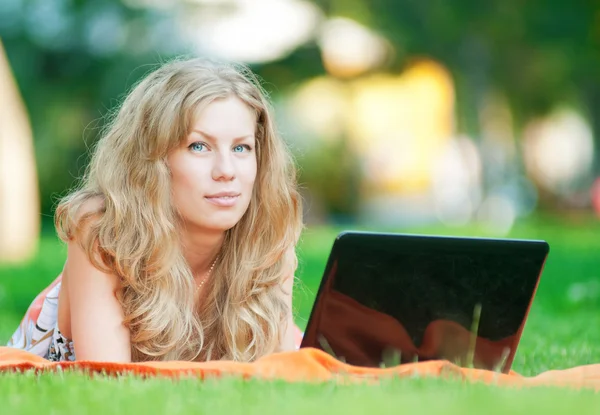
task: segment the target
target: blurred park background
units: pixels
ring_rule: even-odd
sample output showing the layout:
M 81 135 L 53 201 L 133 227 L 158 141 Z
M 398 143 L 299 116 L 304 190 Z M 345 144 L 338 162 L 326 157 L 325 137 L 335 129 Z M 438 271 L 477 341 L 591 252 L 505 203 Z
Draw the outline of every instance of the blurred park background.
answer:
M 53 206 L 83 172 L 107 112 L 115 108 L 132 85 L 158 63 L 180 55 L 203 56 L 246 63 L 259 74 L 274 103 L 279 130 L 292 149 L 297 160 L 305 205 L 307 230 L 300 247 L 301 265 L 299 273 L 308 288 L 299 316 L 306 317 L 335 233 L 348 228 L 547 239 L 552 250 L 531 322 L 545 340 L 527 331 L 526 348 L 532 355 L 557 343 L 564 358 L 566 347 L 575 347 L 574 364 L 600 358 L 600 2 L 423 0 L 0 0 L 0 264 L 0 341 L 4 342 L 33 296 L 60 272 L 65 251 L 57 243 L 52 224 Z M 555 359 L 549 357 L 548 366 L 557 367 Z

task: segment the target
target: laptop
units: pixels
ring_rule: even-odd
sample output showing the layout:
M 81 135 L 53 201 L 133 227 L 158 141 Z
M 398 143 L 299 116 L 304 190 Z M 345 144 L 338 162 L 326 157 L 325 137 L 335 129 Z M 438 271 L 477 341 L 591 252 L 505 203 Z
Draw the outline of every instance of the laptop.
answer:
M 443 359 L 464 367 L 474 367 L 507 373 L 511 367 L 531 305 L 535 295 L 550 247 L 546 241 L 435 236 L 350 231 L 339 234 L 333 244 L 300 348 L 309 347 L 320 349 L 349 364 L 367 367 L 384 367 L 411 362 Z

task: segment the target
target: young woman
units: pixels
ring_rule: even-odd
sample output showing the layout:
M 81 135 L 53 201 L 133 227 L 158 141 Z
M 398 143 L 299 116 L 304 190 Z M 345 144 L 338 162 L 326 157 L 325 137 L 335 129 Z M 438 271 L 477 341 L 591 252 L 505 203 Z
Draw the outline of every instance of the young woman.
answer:
M 113 117 L 96 146 L 82 186 L 61 201 L 56 212 L 56 230 L 69 249 L 62 274 L 36 299 L 8 345 L 28 350 L 52 360 L 140 361 L 155 360 L 221 360 L 252 361 L 264 355 L 295 348 L 295 330 L 291 308 L 293 280 L 297 262 L 295 249 L 302 227 L 302 213 L 292 160 L 274 125 L 269 105 L 255 77 L 244 67 L 194 59 L 169 62 L 152 73 L 135 86 Z

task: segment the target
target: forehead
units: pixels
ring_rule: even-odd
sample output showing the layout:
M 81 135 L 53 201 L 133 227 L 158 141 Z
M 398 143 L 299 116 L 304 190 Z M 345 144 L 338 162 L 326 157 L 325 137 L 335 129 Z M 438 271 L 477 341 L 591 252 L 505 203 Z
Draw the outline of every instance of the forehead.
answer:
M 201 131 L 215 138 L 223 139 L 240 137 L 250 135 L 254 135 L 256 127 L 256 116 L 255 111 L 239 98 L 233 95 L 226 98 L 216 99 L 204 105 L 195 112 L 191 121 L 191 131 Z

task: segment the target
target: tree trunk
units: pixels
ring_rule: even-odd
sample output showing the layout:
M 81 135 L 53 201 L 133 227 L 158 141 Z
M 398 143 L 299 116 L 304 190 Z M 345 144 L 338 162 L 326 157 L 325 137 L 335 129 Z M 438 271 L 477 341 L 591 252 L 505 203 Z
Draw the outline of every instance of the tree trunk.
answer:
M 26 109 L 22 100 L 3 47 L 0 40 L 0 228 L 0 263 L 18 263 L 29 259 L 36 253 L 40 229 L 40 213 L 38 185 L 32 133 Z

